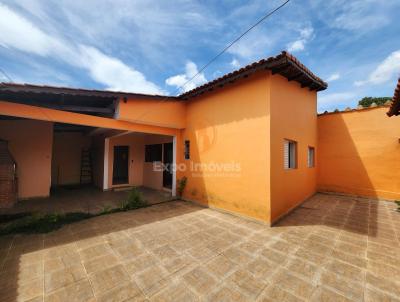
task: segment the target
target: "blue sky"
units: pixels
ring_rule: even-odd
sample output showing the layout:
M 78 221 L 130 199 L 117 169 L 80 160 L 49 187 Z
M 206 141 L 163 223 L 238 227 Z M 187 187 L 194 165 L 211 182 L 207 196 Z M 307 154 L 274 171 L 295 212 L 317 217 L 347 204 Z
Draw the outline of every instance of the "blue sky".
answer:
M 284 1 L 240 1 L 234 0 L 204 1 L 122 0 L 105 1 L 93 0 L 77 1 L 61 0 L 20 0 L 0 1 L 0 67 L 8 73 L 15 82 L 20 82 L 61 86 L 117 90 L 157 94 L 177 94 L 181 85 L 223 48 L 268 11 Z M 329 83 L 329 89 L 318 94 L 319 111 L 356 106 L 358 100 L 365 96 L 392 96 L 396 81 L 400 74 L 400 24 L 397 19 L 400 8 L 400 0 L 312 0 L 308 1 L 292 0 L 288 5 L 252 31 L 220 58 L 184 89 L 187 90 L 254 61 L 277 54 L 283 50 L 289 50 L 316 74 Z M 0 81 L 8 80 L 0 74 Z

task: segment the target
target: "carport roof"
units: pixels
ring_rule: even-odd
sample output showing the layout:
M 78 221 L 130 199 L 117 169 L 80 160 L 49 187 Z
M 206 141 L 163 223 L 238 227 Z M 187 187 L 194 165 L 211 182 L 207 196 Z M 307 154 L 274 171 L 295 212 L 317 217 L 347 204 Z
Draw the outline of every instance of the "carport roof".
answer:
M 106 98 L 139 98 L 150 99 L 169 98 L 174 99 L 174 97 L 136 93 L 133 93 L 117 91 L 100 90 L 92 89 L 73 88 L 67 87 L 60 87 L 44 85 L 39 85 L 14 83 L 2 82 L 0 85 L 0 93 L 5 91 L 18 93 L 25 92 L 29 93 L 50 94 L 65 95 L 80 96 L 84 96 Z

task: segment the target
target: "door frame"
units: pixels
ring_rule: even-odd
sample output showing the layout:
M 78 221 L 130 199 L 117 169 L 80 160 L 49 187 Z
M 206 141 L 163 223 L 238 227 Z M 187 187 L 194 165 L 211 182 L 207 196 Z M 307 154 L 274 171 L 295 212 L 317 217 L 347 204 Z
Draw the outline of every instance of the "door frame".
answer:
M 113 160 L 111 180 L 112 186 L 124 186 L 129 184 L 130 182 L 130 159 L 130 154 L 131 146 L 129 145 L 123 144 L 125 145 L 113 145 L 113 156 L 112 160 Z M 114 184 L 114 175 L 115 153 L 115 149 L 119 147 L 126 147 L 127 151 L 127 171 L 126 182 L 118 183 Z
M 173 165 L 174 160 L 173 156 L 174 150 L 173 152 L 174 147 L 173 142 L 164 142 L 166 143 L 162 143 L 162 163 L 165 164 L 165 153 L 166 155 L 165 145 L 171 145 L 172 156 L 170 164 Z M 171 192 L 172 192 L 173 179 L 174 175 L 173 175 L 172 171 L 170 172 L 171 176 L 171 185 L 170 187 L 166 187 L 164 184 L 165 177 L 164 176 L 166 172 L 167 171 L 163 170 L 163 177 L 162 184 L 163 190 L 165 190 Z M 171 169 L 172 167 L 170 166 L 169 168 Z

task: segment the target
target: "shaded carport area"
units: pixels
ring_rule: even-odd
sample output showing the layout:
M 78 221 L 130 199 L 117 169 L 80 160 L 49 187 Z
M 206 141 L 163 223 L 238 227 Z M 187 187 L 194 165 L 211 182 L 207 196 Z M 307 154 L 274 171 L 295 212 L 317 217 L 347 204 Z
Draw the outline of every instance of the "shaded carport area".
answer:
M 163 153 L 173 154 L 178 130 L 117 120 L 118 103 L 120 99 L 129 98 L 130 94 L 102 91 L 9 84 L 0 84 L 0 138 L 8 142 L 8 147 L 17 163 L 17 200 L 24 200 L 10 211 L 34 210 L 43 212 L 62 211 L 99 211 L 106 206 L 118 206 L 126 197 L 130 188 L 136 186 L 150 204 L 173 199 L 176 180 L 171 173 L 167 175 L 161 171 L 153 171 L 153 161 L 146 160 L 146 150 L 152 145 L 161 146 L 159 157 L 153 160 L 173 160 L 173 156 L 165 158 Z

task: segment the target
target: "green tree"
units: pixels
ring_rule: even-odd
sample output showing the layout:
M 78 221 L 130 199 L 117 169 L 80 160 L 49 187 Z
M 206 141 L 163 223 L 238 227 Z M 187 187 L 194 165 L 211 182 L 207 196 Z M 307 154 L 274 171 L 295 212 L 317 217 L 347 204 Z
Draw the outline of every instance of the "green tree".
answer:
M 383 105 L 388 101 L 392 100 L 391 99 L 391 97 L 363 97 L 358 103 L 358 105 L 362 105 L 364 107 L 369 107 L 372 103 L 376 103 L 378 106 Z

